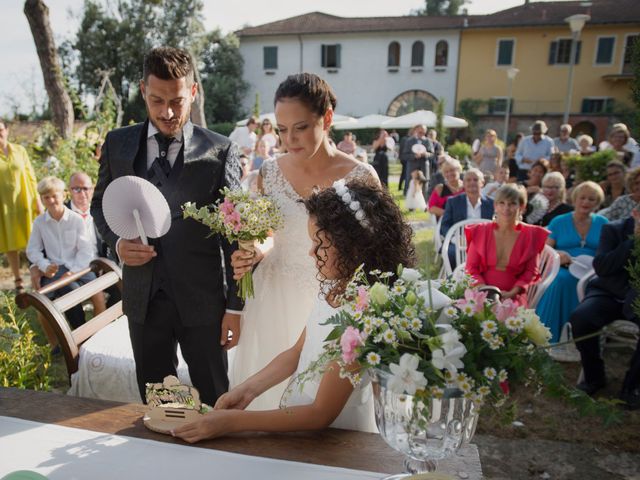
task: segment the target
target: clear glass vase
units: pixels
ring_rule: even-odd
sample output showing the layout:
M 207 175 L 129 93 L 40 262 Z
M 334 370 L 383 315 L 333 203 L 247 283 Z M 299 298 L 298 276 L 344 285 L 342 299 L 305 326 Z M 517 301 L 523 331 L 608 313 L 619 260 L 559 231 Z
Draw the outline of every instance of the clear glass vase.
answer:
M 462 445 L 468 443 L 474 435 L 478 418 L 478 408 L 473 402 L 462 397 L 462 392 L 458 389 L 447 389 L 442 399 L 433 398 L 425 402 L 411 395 L 394 393 L 387 386 L 392 374 L 375 368 L 372 373 L 376 421 L 380 434 L 388 445 L 406 456 L 404 464 L 407 473 L 387 477 L 387 480 L 400 479 L 413 474 L 435 471 L 439 460 L 455 454 Z

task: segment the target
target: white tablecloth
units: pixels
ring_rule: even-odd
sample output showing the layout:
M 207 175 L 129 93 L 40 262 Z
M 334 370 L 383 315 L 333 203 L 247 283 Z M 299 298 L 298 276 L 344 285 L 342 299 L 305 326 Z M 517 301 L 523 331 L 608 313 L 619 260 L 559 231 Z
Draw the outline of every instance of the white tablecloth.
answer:
M 151 479 L 157 480 L 194 479 L 241 479 L 280 480 L 286 479 L 323 480 L 339 479 L 348 480 L 380 479 L 386 475 L 382 474 L 249 456 L 201 448 L 100 433 L 0 416 L 0 477 L 17 470 L 34 470 L 52 480 Z

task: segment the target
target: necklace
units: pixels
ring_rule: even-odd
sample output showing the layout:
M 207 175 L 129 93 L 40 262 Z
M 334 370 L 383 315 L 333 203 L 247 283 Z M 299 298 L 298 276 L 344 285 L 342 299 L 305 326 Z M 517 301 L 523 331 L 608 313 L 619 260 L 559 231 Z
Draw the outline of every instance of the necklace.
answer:
M 586 246 L 586 238 L 589 232 L 591 221 L 591 216 L 585 219 L 581 220 L 577 220 L 574 213 L 572 218 L 576 232 L 580 238 L 580 247 L 583 248 Z M 583 227 L 587 225 L 586 231 L 583 235 L 578 227 Z

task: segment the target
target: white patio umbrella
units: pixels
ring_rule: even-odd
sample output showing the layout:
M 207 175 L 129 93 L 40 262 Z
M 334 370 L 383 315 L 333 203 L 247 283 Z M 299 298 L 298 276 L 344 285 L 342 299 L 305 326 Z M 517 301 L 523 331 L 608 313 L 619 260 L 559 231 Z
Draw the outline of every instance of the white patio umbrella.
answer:
M 382 128 L 383 123 L 394 118 L 385 115 L 377 114 L 371 114 L 359 118 L 354 122 L 334 124 L 333 127 L 335 129 L 353 129 L 376 128 Z
M 357 120 L 354 118 L 346 115 L 334 114 L 333 121 L 333 126 L 339 123 L 343 123 L 347 124 L 350 122 L 354 122 Z M 260 115 L 259 119 L 261 123 L 265 118 L 271 121 L 272 125 L 276 126 L 276 118 L 274 112 L 268 112 Z M 249 118 L 246 118 L 237 122 L 236 121 L 236 126 L 245 126 Z M 350 127 L 344 127 L 347 128 L 352 128 Z
M 446 128 L 464 128 L 468 127 L 468 123 L 465 119 L 448 115 L 444 115 L 443 120 L 443 126 Z
M 430 127 L 434 127 L 436 124 L 437 117 L 432 111 L 424 110 L 417 110 L 417 111 L 391 119 L 383 123 L 381 126 L 385 128 L 410 128 L 420 124 Z

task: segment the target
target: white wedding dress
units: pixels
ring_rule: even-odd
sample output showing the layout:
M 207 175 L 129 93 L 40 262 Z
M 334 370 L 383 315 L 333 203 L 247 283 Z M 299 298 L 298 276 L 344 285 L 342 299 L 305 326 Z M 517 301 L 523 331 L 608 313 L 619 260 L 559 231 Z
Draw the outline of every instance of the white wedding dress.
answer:
M 306 324 L 305 342 L 300 357 L 296 373 L 291 377 L 291 381 L 282 398 L 281 407 L 285 407 L 312 404 L 315 398 L 323 375 L 317 372 L 310 378 L 306 375 L 304 380 L 298 378 L 298 374 L 305 371 L 322 353 L 324 341 L 334 327 L 330 325 L 321 325 L 340 310 L 332 307 L 324 300 L 319 298 Z M 353 391 L 341 413 L 331 425 L 330 427 L 368 432 L 378 433 L 375 422 L 373 393 L 369 376 L 365 373 L 360 384 Z
M 266 366 L 275 356 L 294 345 L 302 331 L 319 293 L 319 283 L 316 277 L 315 263 L 309 255 L 311 241 L 308 236 L 308 215 L 300 197 L 282 173 L 276 159 L 265 160 L 261 170 L 263 190 L 278 206 L 284 218 L 284 227 L 274 233 L 273 247 L 254 271 L 254 298 L 247 300 L 241 320 L 241 331 L 239 343 L 230 357 L 229 376 L 231 389 Z M 255 399 L 247 409 L 253 410 L 277 409 L 287 382 L 283 382 Z M 346 176 L 346 180 L 376 175 L 370 164 L 359 164 Z

